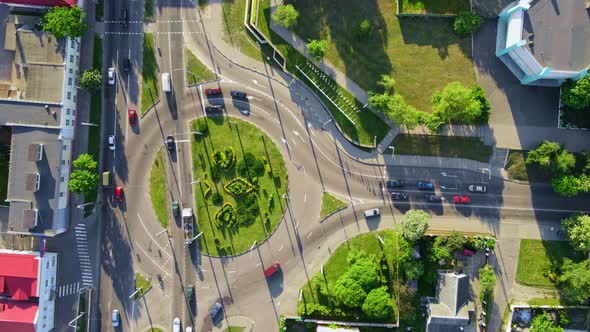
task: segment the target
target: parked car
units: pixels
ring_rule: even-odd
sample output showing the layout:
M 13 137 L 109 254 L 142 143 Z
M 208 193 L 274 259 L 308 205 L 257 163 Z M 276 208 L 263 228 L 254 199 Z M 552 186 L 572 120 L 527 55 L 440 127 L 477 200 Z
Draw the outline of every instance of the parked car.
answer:
M 174 150 L 174 143 L 175 145 L 174 137 L 170 135 L 166 137 L 166 146 L 169 151 Z
M 474 192 L 483 193 L 487 192 L 487 186 L 484 184 L 471 184 L 467 187 L 470 192 Z
M 120 317 L 118 309 L 113 309 L 112 314 L 112 326 L 114 327 L 118 327 L 120 323 Z
M 265 268 L 264 274 L 266 278 L 272 277 L 275 273 L 279 271 L 281 267 L 279 263 L 277 262 L 276 262 L 270 266 L 266 269 Z
M 213 307 L 210 312 L 210 316 L 213 321 L 221 311 L 222 310 L 222 306 L 221 304 L 217 302 Z
M 417 184 L 418 189 L 423 190 L 432 190 L 434 189 L 434 185 L 432 182 L 428 181 L 419 181 Z
M 458 195 L 454 196 L 453 200 L 455 204 L 469 204 L 470 202 L 470 197 L 465 195 Z
M 403 184 L 401 180 L 395 179 L 387 179 L 385 183 L 387 188 L 401 187 Z
M 109 68 L 107 74 L 107 81 L 108 85 L 115 85 L 116 74 L 115 73 L 115 68 Z
M 113 135 L 109 135 L 108 137 L 108 141 L 109 149 L 112 151 L 116 150 L 115 149 L 115 136 Z
M 118 202 L 122 202 L 123 200 L 124 192 L 123 187 L 118 186 L 115 190 L 115 201 Z
M 429 202 L 440 202 L 444 200 L 445 199 L 441 196 L 436 195 L 432 194 L 429 194 L 425 195 L 425 200 Z
M 188 285 L 186 289 L 186 297 L 189 302 L 193 300 L 194 296 L 194 286 L 192 285 Z
M 409 197 L 407 193 L 393 192 L 391 194 L 391 199 L 395 201 L 406 201 L 410 198 Z
M 173 201 L 172 204 L 172 208 L 173 214 L 175 217 L 179 216 L 180 212 L 179 202 Z
M 364 211 L 364 214 L 366 218 L 368 218 L 378 216 L 380 215 L 380 209 L 376 208 L 377 209 L 372 209 Z
M 208 97 L 220 95 L 222 94 L 222 90 L 219 88 L 207 88 L 209 89 L 205 89 L 205 95 Z
M 137 113 L 135 109 L 129 109 L 128 112 L 129 123 L 131 126 L 135 126 L 137 122 L 138 116 L 137 118 Z
M 209 105 L 211 106 L 206 106 L 205 109 L 206 113 L 215 113 L 222 112 L 223 110 L 223 106 L 219 105 Z
M 173 321 L 173 326 L 172 324 L 173 330 L 173 332 L 180 332 L 181 327 L 181 323 L 179 318 L 177 316 Z
M 246 93 L 239 91 L 235 90 L 231 90 L 230 93 L 230 95 L 234 98 L 241 99 L 245 99 L 247 95 Z

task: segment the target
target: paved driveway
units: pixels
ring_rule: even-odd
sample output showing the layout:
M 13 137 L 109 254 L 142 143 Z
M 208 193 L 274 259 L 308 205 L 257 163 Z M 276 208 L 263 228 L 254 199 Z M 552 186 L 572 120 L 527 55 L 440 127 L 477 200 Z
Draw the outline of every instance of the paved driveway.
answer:
M 498 147 L 517 149 L 529 149 L 534 148 L 544 139 L 562 142 L 571 151 L 580 151 L 588 148 L 589 131 L 562 129 L 557 129 L 559 93 L 559 88 L 553 88 L 522 85 L 508 69 L 495 55 L 495 48 L 497 24 L 497 19 L 487 20 L 478 33 L 474 37 L 474 61 L 478 83 L 483 87 L 491 103 L 492 109 L 489 124 Z

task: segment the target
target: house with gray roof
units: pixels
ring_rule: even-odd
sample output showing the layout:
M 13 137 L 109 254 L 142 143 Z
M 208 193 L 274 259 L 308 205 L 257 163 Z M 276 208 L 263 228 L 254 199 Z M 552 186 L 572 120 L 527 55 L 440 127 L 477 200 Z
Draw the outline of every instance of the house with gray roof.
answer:
M 436 289 L 436 297 L 428 299 L 427 311 L 428 317 L 426 328 L 426 332 L 448 332 L 475 331 L 474 315 L 475 311 L 475 307 L 471 299 L 470 280 L 466 274 L 460 274 L 453 271 L 444 271 L 440 270 L 438 274 Z

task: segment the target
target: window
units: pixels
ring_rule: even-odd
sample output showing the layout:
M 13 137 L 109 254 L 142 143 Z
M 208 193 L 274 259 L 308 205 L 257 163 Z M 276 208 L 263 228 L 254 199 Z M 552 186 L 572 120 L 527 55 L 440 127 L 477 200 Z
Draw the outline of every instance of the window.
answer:
M 70 115 L 70 109 L 66 109 L 66 115 Z
M 67 99 L 70 100 L 71 98 L 71 92 L 68 91 L 67 94 Z
M 69 121 L 70 120 L 66 119 L 66 125 L 69 126 Z
M 46 269 L 49 269 L 49 262 L 47 262 L 46 265 Z M 46 281 L 46 287 L 47 285 L 47 279 Z
M 70 62 L 73 62 L 74 60 L 74 56 L 72 55 L 70 55 Z
M 61 191 L 59 194 L 59 197 L 63 197 L 64 195 L 63 191 L 62 193 Z
M 67 145 L 63 145 L 63 150 L 67 150 Z
M 54 256 L 52 259 L 52 266 L 55 266 L 56 259 Z M 52 279 L 53 281 L 53 278 Z
M 73 69 L 71 68 L 69 68 L 69 73 L 72 74 L 73 73 Z
M 45 280 L 45 287 L 48 287 L 48 280 Z
M 64 182 L 64 177 L 60 177 L 60 182 Z
M 68 85 L 70 85 L 71 87 L 72 83 L 72 79 L 70 76 L 68 79 Z
M 61 163 L 63 165 L 65 165 L 65 160 L 62 160 Z
M 72 116 L 75 116 L 76 111 L 74 108 L 72 111 Z

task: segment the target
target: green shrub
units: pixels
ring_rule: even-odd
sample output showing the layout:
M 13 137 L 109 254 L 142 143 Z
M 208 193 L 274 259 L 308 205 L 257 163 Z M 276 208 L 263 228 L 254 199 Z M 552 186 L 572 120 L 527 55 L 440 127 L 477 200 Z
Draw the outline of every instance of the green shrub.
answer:
M 204 193 L 203 194 L 205 198 L 206 198 L 209 193 L 210 195 L 212 188 L 211 190 L 211 185 L 210 185 L 208 180 L 206 179 L 202 179 L 201 182 L 205 187 Z
M 223 198 L 221 194 L 220 193 L 216 191 L 212 196 L 212 203 L 216 205 L 218 205 L 222 203 L 223 202 Z
M 465 36 L 477 31 L 483 22 L 483 18 L 473 12 L 468 11 L 464 11 L 459 13 L 456 18 L 453 24 L 453 28 L 456 34 L 461 36 Z
M 233 179 L 224 186 L 224 189 L 229 193 L 235 196 L 241 196 L 253 190 L 254 189 L 253 185 L 244 179 L 240 177 Z
M 234 207 L 231 203 L 225 203 L 220 210 L 217 211 L 214 216 L 214 219 L 217 227 L 221 228 L 222 227 L 230 227 L 237 226 L 238 221 L 236 209 Z
M 199 121 L 196 127 L 196 131 L 202 133 L 200 134 L 195 134 L 195 136 L 197 139 L 201 137 L 205 137 L 208 133 L 208 127 L 205 121 Z
M 229 147 L 221 151 L 218 150 L 213 152 L 211 155 L 211 162 L 213 166 L 219 167 L 228 170 L 234 166 L 236 159 L 235 153 L 233 147 Z
M 577 81 L 574 81 L 570 79 L 566 80 L 562 85 L 561 102 L 568 107 L 578 110 L 583 109 L 590 108 L 590 76 L 587 76 Z
M 240 225 L 245 226 L 251 225 L 256 219 L 259 214 L 258 206 L 255 194 L 248 194 L 238 201 L 237 204 L 238 216 Z

